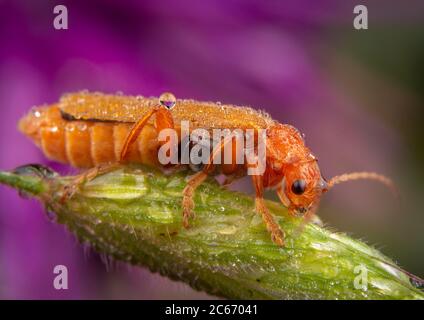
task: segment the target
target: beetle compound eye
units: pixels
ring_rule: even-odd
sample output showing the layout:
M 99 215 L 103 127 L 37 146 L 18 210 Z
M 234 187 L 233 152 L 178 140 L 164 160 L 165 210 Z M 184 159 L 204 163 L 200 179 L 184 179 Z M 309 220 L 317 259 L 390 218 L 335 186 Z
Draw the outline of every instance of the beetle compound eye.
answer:
M 300 180 L 295 180 L 293 184 L 292 185 L 291 189 L 294 194 L 299 195 L 303 194 L 306 188 L 306 184 L 305 180 L 299 179 Z
M 171 93 L 167 92 L 162 94 L 161 95 L 159 98 L 159 102 L 160 104 L 168 109 L 172 109 L 175 106 L 176 102 L 176 97 Z

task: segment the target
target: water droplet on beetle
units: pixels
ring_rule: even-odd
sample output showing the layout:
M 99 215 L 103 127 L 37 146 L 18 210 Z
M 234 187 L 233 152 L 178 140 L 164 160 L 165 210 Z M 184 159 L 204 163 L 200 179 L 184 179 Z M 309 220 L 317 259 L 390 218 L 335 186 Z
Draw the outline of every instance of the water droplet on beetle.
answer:
M 33 115 L 37 118 L 39 118 L 41 116 L 41 112 L 37 110 L 33 110 Z
M 83 131 L 87 130 L 87 125 L 84 123 L 82 123 L 78 125 L 78 129 L 81 131 Z
M 172 93 L 166 92 L 162 94 L 161 94 L 159 98 L 159 103 L 163 106 L 169 109 L 171 109 L 175 106 L 176 102 L 176 98 Z

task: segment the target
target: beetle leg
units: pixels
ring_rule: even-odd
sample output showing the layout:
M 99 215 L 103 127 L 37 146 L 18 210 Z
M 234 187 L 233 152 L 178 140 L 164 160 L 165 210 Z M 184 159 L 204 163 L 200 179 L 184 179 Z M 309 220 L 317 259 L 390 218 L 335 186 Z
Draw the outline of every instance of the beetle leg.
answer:
M 284 238 L 285 236 L 283 231 L 280 227 L 275 221 L 273 217 L 266 207 L 263 196 L 263 185 L 262 176 L 254 175 L 252 177 L 256 192 L 255 203 L 256 213 L 260 213 L 268 231 L 271 233 L 271 237 L 274 243 L 280 246 L 284 246 Z
M 172 115 L 169 109 L 160 106 L 156 106 L 139 120 L 137 121 L 131 129 L 126 138 L 120 155 L 120 162 L 123 162 L 132 144 L 136 141 L 140 134 L 142 130 L 152 116 L 156 114 L 156 120 L 155 122 L 156 126 L 156 130 L 159 134 L 159 132 L 164 129 L 174 129 L 174 123 Z
M 191 177 L 187 183 L 183 191 L 183 199 L 182 203 L 183 213 L 183 226 L 188 229 L 189 225 L 189 218 L 194 216 L 193 210 L 194 206 L 194 200 L 193 202 L 194 193 L 197 187 L 207 178 L 208 174 L 204 171 L 200 171 Z
M 213 161 L 217 155 L 221 155 L 220 151 L 224 149 L 225 145 L 230 142 L 232 142 L 233 136 L 227 136 L 216 145 L 213 149 L 207 165 L 203 169 L 203 170 L 197 173 L 190 178 L 186 186 L 183 191 L 183 199 L 182 203 L 183 213 L 183 226 L 188 229 L 189 225 L 189 218 L 193 216 L 194 200 L 193 202 L 194 193 L 197 187 L 201 185 L 208 175 L 213 169 Z
M 160 106 L 156 106 L 139 120 L 134 125 L 128 134 L 121 152 L 119 161 L 114 163 L 99 165 L 92 168 L 79 175 L 72 181 L 64 187 L 63 194 L 61 198 L 62 203 L 73 196 L 74 193 L 78 190 L 81 185 L 90 181 L 99 176 L 111 171 L 117 167 L 124 161 L 130 147 L 137 139 L 143 128 L 152 116 L 156 113 L 156 129 L 159 131 L 166 128 L 174 128 L 172 116 L 169 110 L 165 108 L 161 108 Z
M 159 111 L 160 107 L 156 106 L 135 123 L 128 134 L 126 138 L 120 154 L 120 160 L 118 161 L 123 162 L 132 144 L 136 141 L 145 125 L 153 115 Z
M 99 165 L 89 169 L 83 173 L 78 175 L 68 184 L 63 187 L 63 194 L 60 200 L 63 204 L 67 199 L 71 198 L 80 187 L 84 184 L 91 181 L 97 177 L 97 176 L 102 175 L 114 170 L 120 163 L 110 163 L 108 164 Z

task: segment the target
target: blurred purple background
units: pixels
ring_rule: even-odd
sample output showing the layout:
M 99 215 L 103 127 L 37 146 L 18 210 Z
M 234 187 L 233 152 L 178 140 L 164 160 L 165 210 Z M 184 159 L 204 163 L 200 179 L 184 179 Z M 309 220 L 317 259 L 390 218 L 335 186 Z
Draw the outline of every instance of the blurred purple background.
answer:
M 423 191 L 423 129 L 419 119 L 423 113 L 424 6 L 422 1 L 409 1 L 405 7 L 400 1 L 368 2 L 369 30 L 357 31 L 352 27 L 354 1 L 340 1 L 200 1 L 0 1 L 0 170 L 7 170 L 26 163 L 44 163 L 66 173 L 71 169 L 48 162 L 36 147 L 16 130 L 17 121 L 31 106 L 54 102 L 65 92 L 87 89 L 112 93 L 121 91 L 127 94 L 158 95 L 164 91 L 171 91 L 178 97 L 249 105 L 264 109 L 281 122 L 292 124 L 306 134 L 307 143 L 319 159 L 322 171 L 326 177 L 354 170 L 373 170 L 392 176 L 399 184 L 404 199 L 401 211 L 388 192 L 378 184 L 361 182 L 343 185 L 326 195 L 319 214 L 327 224 L 374 244 L 411 272 L 424 276 L 421 195 Z M 113 264 L 106 267 L 103 258 L 80 245 L 63 227 L 49 223 L 39 203 L 22 199 L 13 190 L 0 186 L 0 299 L 79 298 L 208 298 L 206 294 L 196 292 L 183 284 L 170 281 L 141 268 Z M 56 291 L 53 287 L 53 269 L 59 263 L 69 268 L 69 290 Z M 53 7 L 58 4 L 66 4 L 69 14 L 69 30 L 53 29 Z M 235 187 L 250 192 L 250 186 L 242 181 Z

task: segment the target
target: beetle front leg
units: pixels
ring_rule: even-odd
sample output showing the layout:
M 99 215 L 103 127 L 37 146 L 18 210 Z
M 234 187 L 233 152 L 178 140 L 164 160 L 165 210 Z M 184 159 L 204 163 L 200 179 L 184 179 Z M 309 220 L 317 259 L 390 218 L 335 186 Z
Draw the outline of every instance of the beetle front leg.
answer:
M 255 203 L 255 208 L 257 213 L 261 214 L 263 220 L 267 229 L 271 234 L 272 241 L 276 244 L 280 246 L 284 246 L 284 240 L 285 236 L 284 232 L 276 222 L 271 214 L 268 210 L 265 204 L 263 196 L 263 185 L 262 176 L 254 175 L 252 177 L 256 192 Z

